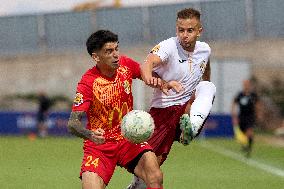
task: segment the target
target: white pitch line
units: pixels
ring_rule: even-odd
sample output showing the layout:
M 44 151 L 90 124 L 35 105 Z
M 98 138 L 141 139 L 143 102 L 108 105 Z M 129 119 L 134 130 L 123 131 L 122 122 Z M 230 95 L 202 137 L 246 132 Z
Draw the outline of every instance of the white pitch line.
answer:
M 201 142 L 200 145 L 205 148 L 218 153 L 236 160 L 244 163 L 253 167 L 254 167 L 258 168 L 275 175 L 282 177 L 284 177 L 284 170 L 259 162 L 258 161 L 246 158 L 236 153 L 226 149 L 219 147 L 215 145 L 210 144 L 207 142 Z

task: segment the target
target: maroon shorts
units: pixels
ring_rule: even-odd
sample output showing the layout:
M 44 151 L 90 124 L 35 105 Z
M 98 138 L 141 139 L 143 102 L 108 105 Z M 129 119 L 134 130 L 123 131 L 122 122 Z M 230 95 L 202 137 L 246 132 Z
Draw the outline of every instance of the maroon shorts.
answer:
M 108 142 L 101 145 L 96 145 L 90 141 L 86 141 L 83 148 L 84 150 L 84 154 L 82 163 L 81 168 L 80 176 L 82 176 L 82 173 L 86 171 L 93 172 L 97 173 L 103 180 L 106 185 L 108 184 L 112 176 L 116 166 L 116 164 L 129 170 L 129 163 L 137 157 L 147 151 L 152 151 L 151 146 L 147 143 L 133 144 L 126 140 L 123 140 L 119 142 Z
M 183 105 L 177 106 L 172 106 L 164 108 L 151 108 L 149 112 L 153 118 L 154 119 L 155 127 L 154 133 L 152 137 L 148 140 L 148 143 L 152 146 L 153 150 L 157 156 L 161 156 L 162 154 L 162 163 L 166 158 L 170 151 L 172 145 L 175 140 L 179 136 L 181 132 L 179 127 L 179 123 L 180 117 L 184 114 L 185 110 L 187 104 Z

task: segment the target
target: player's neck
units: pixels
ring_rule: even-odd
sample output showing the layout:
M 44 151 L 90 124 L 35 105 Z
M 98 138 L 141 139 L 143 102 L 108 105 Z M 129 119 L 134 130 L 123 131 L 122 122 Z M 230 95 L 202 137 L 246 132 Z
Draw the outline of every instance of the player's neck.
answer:
M 186 51 L 190 53 L 193 53 L 195 48 L 195 45 L 196 43 L 193 44 L 192 43 L 190 47 L 183 47 L 182 45 L 182 48 Z
M 245 90 L 242 92 L 246 95 L 250 95 L 251 93 L 251 91 L 249 90 Z
M 115 76 L 116 72 L 116 70 L 111 69 L 101 68 L 101 67 L 97 65 L 98 66 L 96 66 L 99 72 L 104 76 L 109 78 L 113 78 Z

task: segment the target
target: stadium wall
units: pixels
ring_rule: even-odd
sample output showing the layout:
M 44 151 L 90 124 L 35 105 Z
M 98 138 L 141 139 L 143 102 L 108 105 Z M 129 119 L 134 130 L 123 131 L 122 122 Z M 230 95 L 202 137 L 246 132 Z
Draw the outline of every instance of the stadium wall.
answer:
M 49 94 L 62 94 L 72 98 L 75 92 L 76 85 L 84 71 L 94 65 L 85 51 L 84 43 L 87 37 L 92 31 L 103 28 L 112 30 L 119 34 L 122 51 L 123 52 L 141 63 L 154 44 L 161 40 L 175 35 L 175 15 L 177 10 L 186 7 L 194 7 L 200 9 L 203 15 L 204 32 L 201 40 L 208 42 L 212 49 L 212 62 L 216 65 L 216 69 L 212 76 L 213 81 L 217 83 L 218 91 L 222 92 L 214 107 L 216 112 L 228 112 L 228 104 L 233 91 L 229 89 L 229 93 L 225 92 L 226 83 L 238 83 L 245 77 L 255 75 L 260 81 L 269 83 L 274 77 L 284 80 L 284 61 L 282 55 L 284 44 L 283 32 L 284 12 L 284 1 L 278 0 L 267 1 L 263 0 L 218 0 L 212 1 L 193 2 L 180 4 L 114 9 L 110 8 L 84 12 L 66 12 L 50 14 L 0 17 L 0 32 L 1 36 L 0 43 L 0 96 L 2 100 L 5 95 L 43 91 Z M 134 96 L 139 99 L 134 106 L 144 110 L 149 105 L 151 89 L 145 88 L 139 81 L 135 86 Z M 218 65 L 234 65 L 238 64 L 247 66 L 250 70 L 240 71 L 239 66 L 234 66 L 225 73 L 219 72 L 224 68 Z M 19 105 L 19 109 L 35 110 L 35 106 Z M 245 73 L 236 79 L 236 72 Z M 234 90 L 240 89 L 240 84 L 234 85 Z
M 53 54 L 21 55 L 13 57 L 0 58 L 0 80 L 1 84 L 0 86 L 1 96 L 0 103 L 3 105 L 4 96 L 18 94 L 36 93 L 39 91 L 45 91 L 50 95 L 63 95 L 72 99 L 75 93 L 77 83 L 82 75 L 86 70 L 94 65 L 91 59 L 87 53 L 82 51 L 82 49 L 78 49 L 78 52 L 69 52 Z M 275 78 L 284 79 L 284 61 L 279 54 L 284 45 L 284 40 L 269 44 L 269 48 L 263 51 L 263 46 L 267 46 L 270 41 L 263 41 L 244 43 L 233 43 L 227 44 L 215 42 L 209 42 L 212 49 L 212 80 L 217 86 L 217 96 L 213 111 L 215 112 L 226 113 L 230 110 L 230 101 L 234 93 L 241 89 L 241 81 L 255 75 L 261 82 L 268 83 Z M 152 92 L 150 88 L 146 87 L 140 82 L 134 82 L 134 95 L 137 100 L 135 106 L 140 109 L 146 109 L 149 105 Z M 142 63 L 146 55 L 153 46 L 151 45 L 145 45 L 143 46 L 134 46 L 130 48 L 122 48 L 122 54 L 125 54 Z M 21 103 L 17 105 L 16 110 L 36 110 L 37 107 Z
M 0 17 L 0 55 L 36 54 L 42 52 L 64 52 L 67 50 L 76 50 L 82 48 L 89 34 L 98 29 L 107 29 L 112 30 L 119 34 L 120 38 L 121 44 L 130 46 L 147 43 L 153 44 L 164 39 L 175 35 L 175 28 L 176 12 L 181 9 L 187 7 L 193 7 L 201 10 L 203 27 L 205 31 L 202 36 L 202 40 L 211 41 L 220 41 L 224 40 L 229 41 L 250 40 L 266 38 L 284 38 L 284 32 L 283 28 L 284 20 L 284 1 L 280 0 L 212 0 L 208 1 L 193 1 L 188 3 L 152 6 L 125 8 L 106 8 L 83 12 L 65 12 L 49 14 L 16 16 Z

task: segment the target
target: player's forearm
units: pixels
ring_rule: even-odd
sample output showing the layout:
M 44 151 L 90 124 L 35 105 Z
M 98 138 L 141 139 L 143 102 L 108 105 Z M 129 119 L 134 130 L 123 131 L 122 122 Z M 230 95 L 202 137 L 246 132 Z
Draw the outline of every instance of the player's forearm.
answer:
M 161 64 L 162 61 L 159 56 L 151 53 L 146 57 L 146 59 L 142 65 L 141 68 L 141 73 L 143 81 L 148 85 L 151 83 L 151 80 L 153 76 L 152 75 L 153 68 Z
M 69 120 L 67 125 L 68 129 L 69 132 L 74 135 L 81 138 L 86 139 L 90 139 L 92 134 L 92 132 L 84 127 L 81 121 L 82 118 L 85 113 L 83 112 L 71 112 Z
M 210 81 L 211 77 L 210 79 L 210 73 L 211 72 L 207 73 L 202 76 L 202 80 L 205 81 Z
M 237 106 L 235 102 L 232 103 L 231 111 L 231 115 L 235 117 L 236 115 L 237 117 Z
M 207 66 L 206 66 L 204 74 L 202 76 L 202 80 L 205 81 L 210 81 L 211 77 L 211 71 L 210 62 L 208 62 Z
M 205 81 L 210 81 L 211 77 L 211 72 L 210 59 L 208 59 L 207 66 L 206 64 L 205 70 L 202 76 L 202 80 Z
M 141 75 L 144 82 L 146 82 L 146 81 L 148 78 L 149 77 L 152 75 L 153 64 L 152 63 L 148 58 L 148 56 L 141 67 Z
M 233 125 L 238 125 L 238 119 L 237 110 L 237 106 L 235 102 L 233 102 L 231 112 L 232 119 Z

